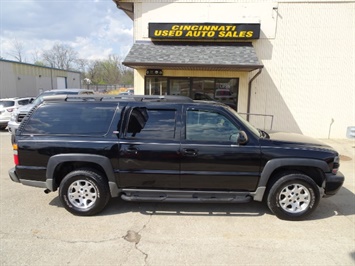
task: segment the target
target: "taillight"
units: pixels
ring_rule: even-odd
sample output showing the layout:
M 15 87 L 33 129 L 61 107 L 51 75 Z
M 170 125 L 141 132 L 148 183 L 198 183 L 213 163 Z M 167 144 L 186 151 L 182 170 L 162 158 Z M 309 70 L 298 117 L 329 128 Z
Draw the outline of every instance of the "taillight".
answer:
M 15 165 L 19 165 L 18 152 L 18 146 L 17 144 L 13 144 L 13 151 L 14 161 Z
M 8 108 L 7 110 L 8 112 L 12 112 L 15 108 Z
M 340 164 L 339 162 L 340 162 L 339 156 L 336 156 L 334 159 L 333 163 L 333 167 L 332 172 L 333 174 L 337 174 Z

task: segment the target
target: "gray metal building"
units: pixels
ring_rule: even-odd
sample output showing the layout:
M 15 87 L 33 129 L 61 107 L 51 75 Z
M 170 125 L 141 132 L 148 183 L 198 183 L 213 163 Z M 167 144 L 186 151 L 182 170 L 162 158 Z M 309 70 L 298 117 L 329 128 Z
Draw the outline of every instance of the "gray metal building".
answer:
M 81 88 L 81 73 L 76 71 L 71 71 L 41 66 L 25 63 L 0 59 L 0 98 L 18 97 L 37 96 L 40 92 L 53 89 L 76 88 Z

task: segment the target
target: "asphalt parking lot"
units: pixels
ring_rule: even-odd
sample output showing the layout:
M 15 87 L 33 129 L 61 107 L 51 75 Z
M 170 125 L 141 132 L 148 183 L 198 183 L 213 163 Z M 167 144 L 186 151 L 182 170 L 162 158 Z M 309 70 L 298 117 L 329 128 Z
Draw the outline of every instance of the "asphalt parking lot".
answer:
M 116 199 L 111 200 L 108 207 L 100 215 L 92 217 L 77 217 L 72 215 L 63 208 L 56 193 L 44 194 L 43 189 L 25 186 L 11 181 L 6 171 L 14 166 L 9 132 L 0 131 L 0 224 L 0 265 L 7 265 L 355 265 L 355 142 L 348 140 L 323 140 L 338 150 L 341 155 L 341 170 L 346 178 L 344 185 L 337 195 L 321 200 L 317 210 L 306 221 L 292 222 L 279 220 L 262 203 L 254 202 L 246 204 L 187 204 L 155 203 L 131 203 Z

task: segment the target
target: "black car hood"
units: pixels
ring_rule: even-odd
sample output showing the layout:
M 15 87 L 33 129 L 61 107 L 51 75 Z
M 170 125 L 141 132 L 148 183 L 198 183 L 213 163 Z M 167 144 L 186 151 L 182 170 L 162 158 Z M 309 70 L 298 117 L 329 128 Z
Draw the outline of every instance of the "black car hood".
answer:
M 318 140 L 311 137 L 310 137 L 295 133 L 281 132 L 269 131 L 271 132 L 266 132 L 268 133 L 270 138 L 269 141 L 272 141 L 273 143 L 283 145 L 288 144 L 292 146 L 305 146 L 324 149 L 331 150 L 333 150 L 333 148 L 326 144 Z

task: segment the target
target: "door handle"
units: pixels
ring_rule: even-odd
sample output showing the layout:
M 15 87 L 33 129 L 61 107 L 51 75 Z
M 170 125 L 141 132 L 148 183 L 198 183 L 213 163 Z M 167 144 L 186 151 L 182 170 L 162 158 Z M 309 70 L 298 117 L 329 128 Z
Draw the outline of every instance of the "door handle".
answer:
M 196 149 L 183 149 L 182 152 L 184 156 L 192 157 L 196 157 L 198 154 L 198 150 Z
M 125 152 L 129 154 L 136 154 L 134 155 L 138 154 L 138 149 L 136 148 L 128 148 L 124 150 L 126 151 Z

